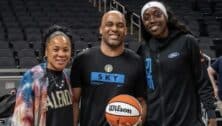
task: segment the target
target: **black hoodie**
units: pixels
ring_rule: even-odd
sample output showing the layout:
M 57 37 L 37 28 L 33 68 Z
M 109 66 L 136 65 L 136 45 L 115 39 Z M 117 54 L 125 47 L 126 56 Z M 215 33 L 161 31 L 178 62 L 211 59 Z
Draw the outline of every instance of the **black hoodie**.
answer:
M 206 69 L 201 69 L 200 56 L 200 51 L 195 39 L 192 35 L 183 33 L 178 31 L 172 31 L 168 37 L 164 39 L 157 39 L 151 38 L 149 42 L 146 43 L 139 48 L 138 52 L 144 59 L 146 66 L 147 81 L 148 93 L 148 97 L 147 101 L 148 109 L 147 124 L 144 126 L 204 126 L 204 125 L 201 119 L 201 111 L 200 102 L 202 102 L 204 106 L 207 111 L 210 118 L 215 118 L 215 114 L 214 112 L 215 108 L 214 101 L 212 94 L 212 89 L 207 73 Z

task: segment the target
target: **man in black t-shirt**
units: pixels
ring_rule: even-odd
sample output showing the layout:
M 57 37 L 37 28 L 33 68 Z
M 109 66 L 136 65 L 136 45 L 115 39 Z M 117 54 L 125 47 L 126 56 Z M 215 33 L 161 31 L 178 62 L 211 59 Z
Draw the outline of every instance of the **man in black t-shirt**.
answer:
M 128 94 L 133 96 L 137 98 L 140 102 L 143 107 L 145 113 L 146 111 L 146 105 L 144 99 L 146 99 L 146 87 L 145 70 L 143 62 L 137 54 L 130 50 L 124 48 L 124 39 L 127 33 L 126 23 L 123 15 L 118 11 L 113 11 L 113 10 L 104 14 L 99 31 L 102 37 L 101 40 L 101 45 L 98 47 L 94 47 L 83 52 L 78 55 L 75 59 L 72 66 L 71 71 L 71 81 L 73 89 L 74 103 L 74 126 L 77 126 L 78 122 L 78 119 L 80 119 L 80 126 L 109 126 L 105 119 L 105 108 L 109 100 L 114 96 L 120 94 Z M 79 102 L 81 98 L 81 110 L 79 114 Z M 143 113 L 142 118 L 147 114 Z

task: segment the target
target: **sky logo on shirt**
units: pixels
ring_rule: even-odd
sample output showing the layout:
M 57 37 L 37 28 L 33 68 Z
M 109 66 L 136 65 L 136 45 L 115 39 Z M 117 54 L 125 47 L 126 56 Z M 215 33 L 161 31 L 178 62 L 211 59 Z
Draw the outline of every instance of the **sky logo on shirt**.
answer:
M 125 82 L 125 75 L 121 74 L 112 73 L 96 72 L 91 72 L 91 82 L 102 82 L 105 84 L 110 84 L 108 83 L 113 84 L 124 84 Z M 93 84 L 95 83 L 91 83 Z
M 178 52 L 172 52 L 174 53 L 170 53 L 168 56 L 168 58 L 172 58 L 171 59 L 179 56 L 181 54 Z

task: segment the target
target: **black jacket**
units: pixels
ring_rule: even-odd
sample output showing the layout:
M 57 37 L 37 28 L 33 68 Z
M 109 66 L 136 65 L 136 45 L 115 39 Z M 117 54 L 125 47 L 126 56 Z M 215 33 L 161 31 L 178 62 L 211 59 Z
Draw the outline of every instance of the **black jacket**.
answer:
M 148 42 L 139 48 L 138 53 L 143 57 L 146 64 L 146 68 L 148 91 L 148 100 L 147 98 L 148 111 L 147 122 L 146 126 L 203 126 L 201 118 L 201 111 L 200 102 L 204 103 L 204 106 L 207 111 L 210 118 L 215 118 L 215 114 L 214 109 L 215 109 L 213 96 L 212 95 L 212 89 L 207 73 L 206 69 L 201 69 L 200 56 L 200 51 L 195 39 L 192 35 L 183 33 L 178 31 L 174 31 L 170 33 L 169 38 L 157 40 L 153 38 Z

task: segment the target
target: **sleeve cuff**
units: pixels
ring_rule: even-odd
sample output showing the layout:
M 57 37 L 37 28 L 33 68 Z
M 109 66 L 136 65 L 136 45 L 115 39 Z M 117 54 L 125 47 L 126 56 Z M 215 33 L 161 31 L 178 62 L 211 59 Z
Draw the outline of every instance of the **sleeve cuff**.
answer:
M 214 110 L 211 110 L 207 111 L 208 118 L 216 118 L 216 114 Z

